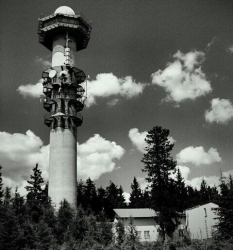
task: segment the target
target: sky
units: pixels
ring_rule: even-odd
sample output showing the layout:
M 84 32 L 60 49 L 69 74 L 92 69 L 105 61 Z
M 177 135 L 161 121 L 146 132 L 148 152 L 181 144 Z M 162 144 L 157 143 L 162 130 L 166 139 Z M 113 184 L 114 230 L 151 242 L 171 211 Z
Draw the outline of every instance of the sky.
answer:
M 210 186 L 218 185 L 221 171 L 226 175 L 233 172 L 233 128 L 233 2 L 226 0 L 118 0 L 66 0 L 47 1 L 15 0 L 3 0 L 0 4 L 0 49 L 1 53 L 0 68 L 0 163 L 3 167 L 3 181 L 6 186 L 18 187 L 20 192 L 25 194 L 24 186 L 37 162 L 42 170 L 44 179 L 48 180 L 49 127 L 45 127 L 43 119 L 46 113 L 39 98 L 42 93 L 41 75 L 43 70 L 51 66 L 51 52 L 39 43 L 37 33 L 39 17 L 53 14 L 58 7 L 66 5 L 72 8 L 77 14 L 81 11 L 92 24 L 91 38 L 86 49 L 76 52 L 76 66 L 88 74 L 86 107 L 82 112 L 84 123 L 78 130 L 78 153 L 77 160 L 78 180 L 90 177 L 95 181 L 97 187 L 109 185 L 110 180 L 122 187 L 126 193 L 130 193 L 133 177 L 137 178 L 142 188 L 146 185 L 141 160 L 143 156 L 146 132 L 156 126 L 161 126 L 170 130 L 169 140 L 175 144 L 172 155 L 183 175 L 187 184 L 199 188 L 203 177 Z

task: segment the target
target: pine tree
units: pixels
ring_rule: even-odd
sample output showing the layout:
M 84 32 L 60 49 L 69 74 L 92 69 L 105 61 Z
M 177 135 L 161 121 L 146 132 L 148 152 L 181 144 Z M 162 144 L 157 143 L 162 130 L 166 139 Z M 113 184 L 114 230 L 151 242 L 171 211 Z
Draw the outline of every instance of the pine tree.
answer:
M 5 206 L 9 206 L 10 205 L 12 201 L 11 188 L 7 187 L 6 186 L 4 193 L 4 199 L 3 203 Z
M 25 187 L 28 192 L 26 205 L 29 211 L 28 212 L 30 215 L 33 222 L 39 222 L 40 216 L 44 215 L 43 214 L 43 207 L 48 205 L 50 202 L 49 198 L 47 195 L 46 185 L 44 190 L 42 187 L 44 182 L 44 181 L 42 177 L 42 171 L 38 168 L 38 164 L 35 165 L 37 166 L 33 168 L 33 175 L 30 176 L 30 180 L 27 180 L 28 184 L 30 184 Z
M 0 250 L 6 250 L 4 249 L 12 250 L 16 250 L 20 249 L 18 245 L 20 233 L 19 226 L 19 224 L 12 205 L 11 190 L 11 188 L 6 188 L 4 194 L 4 199 L 3 204 L 0 205 Z
M 75 217 L 75 212 L 71 205 L 65 200 L 61 202 L 60 205 L 58 212 L 57 219 L 57 224 L 56 233 L 57 241 L 61 244 L 63 243 L 65 238 L 69 231 L 69 229 L 74 221 Z
M 28 192 L 27 199 L 31 201 L 35 201 L 44 202 L 46 194 L 46 191 L 42 189 L 42 185 L 44 184 L 44 180 L 42 177 L 42 171 L 38 168 L 38 164 L 37 163 L 35 168 L 33 168 L 33 175 L 30 175 L 31 180 L 27 180 L 27 181 L 29 185 L 25 187 Z
M 4 194 L 3 190 L 3 186 L 2 173 L 2 167 L 0 164 L 0 205 L 2 203 Z
M 85 186 L 82 180 L 80 180 L 77 184 L 77 203 L 78 207 L 81 206 L 83 207 L 84 203 L 84 194 Z
M 151 196 L 151 207 L 156 211 L 157 215 L 156 219 L 158 224 L 160 225 L 162 239 L 164 242 L 166 234 L 171 237 L 179 222 L 179 218 L 178 214 L 176 210 L 177 204 L 176 196 L 174 188 L 174 180 L 170 177 L 171 173 L 175 171 L 176 163 L 170 155 L 171 149 L 172 151 L 174 145 L 168 139 L 169 134 L 169 130 L 156 126 L 149 131 L 147 135 L 145 140 L 148 146 L 145 148 L 146 152 L 143 157 L 142 162 L 144 163 L 144 167 L 143 171 L 147 173 L 146 179 L 149 184 L 151 188 L 150 194 Z
M 104 210 L 106 215 L 109 220 L 113 220 L 114 216 L 114 212 L 113 210 L 114 208 L 118 208 L 118 202 L 119 190 L 117 186 L 111 181 L 110 180 L 110 184 L 107 188 L 106 186 L 106 199 L 105 206 Z
M 96 204 L 98 203 L 97 196 L 96 188 L 94 183 L 89 177 L 86 181 L 86 184 L 84 189 L 83 200 L 83 207 L 85 211 L 89 210 L 89 214 L 91 212 L 97 213 L 98 208 L 97 208 Z
M 177 194 L 176 192 L 177 198 L 177 211 L 182 212 L 186 209 L 186 205 L 188 196 L 186 186 L 185 188 L 185 183 L 180 171 L 180 169 L 178 168 L 176 176 L 176 188 Z
M 209 202 L 210 200 L 209 191 L 210 187 L 207 184 L 204 178 L 203 179 L 200 186 L 200 204 L 197 205 L 201 205 Z
M 120 186 L 118 190 L 118 192 L 117 203 L 116 208 L 125 208 L 127 207 L 124 195 L 123 194 L 124 192 L 122 186 Z
M 142 208 L 144 207 L 143 200 L 143 195 L 138 182 L 136 178 L 134 176 L 133 183 L 131 185 L 131 191 L 129 201 L 130 199 L 129 207 L 132 208 Z
M 101 213 L 102 212 L 104 212 L 104 210 L 106 203 L 106 191 L 101 185 L 101 187 L 97 189 L 97 197 L 98 201 L 96 205 L 97 207 L 97 214 L 101 216 L 99 217 L 103 217 Z
M 223 177 L 221 173 L 220 182 L 220 195 L 216 201 L 220 208 L 216 208 L 215 211 L 217 215 L 218 221 L 217 228 L 217 232 L 216 236 L 222 240 L 231 239 L 232 239 L 233 235 L 233 182 L 232 177 L 233 176 L 229 175 L 228 180 L 224 177 Z

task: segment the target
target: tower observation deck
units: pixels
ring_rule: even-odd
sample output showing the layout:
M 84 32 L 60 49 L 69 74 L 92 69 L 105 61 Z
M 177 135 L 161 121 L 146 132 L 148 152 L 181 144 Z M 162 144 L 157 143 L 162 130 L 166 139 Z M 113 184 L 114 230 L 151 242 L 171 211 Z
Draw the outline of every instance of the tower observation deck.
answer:
M 52 52 L 52 60 L 51 67 L 42 73 L 43 85 L 43 94 L 44 92 L 43 102 L 44 108 L 49 112 L 45 116 L 45 124 L 51 128 L 50 135 L 49 173 L 49 195 L 54 205 L 58 208 L 61 201 L 66 200 L 76 208 L 77 203 L 77 196 L 76 192 L 77 178 L 77 127 L 82 125 L 83 119 L 80 113 L 84 107 L 84 89 L 81 84 L 85 81 L 86 75 L 82 70 L 75 67 L 75 52 L 86 48 L 90 38 L 91 28 L 91 23 L 86 20 L 81 14 L 76 15 L 72 9 L 66 6 L 61 6 L 56 10 L 54 14 L 39 19 L 38 36 L 39 34 L 39 42 Z

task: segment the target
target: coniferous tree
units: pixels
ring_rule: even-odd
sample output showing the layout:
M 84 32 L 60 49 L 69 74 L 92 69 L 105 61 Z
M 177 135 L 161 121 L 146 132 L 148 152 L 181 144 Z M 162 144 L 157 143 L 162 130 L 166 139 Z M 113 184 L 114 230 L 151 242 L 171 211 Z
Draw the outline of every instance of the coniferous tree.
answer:
M 130 199 L 129 207 L 132 208 L 142 208 L 144 207 L 143 200 L 143 195 L 140 187 L 138 182 L 136 178 L 134 176 L 133 183 L 131 185 L 131 191 L 129 201 Z
M 25 187 L 28 192 L 27 196 L 27 200 L 28 200 L 32 202 L 38 201 L 39 202 L 44 202 L 46 199 L 46 189 L 45 191 L 42 187 L 44 183 L 44 180 L 42 176 L 42 171 L 38 168 L 38 164 L 37 163 L 35 168 L 33 168 L 33 175 L 30 176 L 31 180 L 27 180 L 27 181 L 29 185 L 28 185 Z
M 97 197 L 98 201 L 96 205 L 97 207 L 97 212 L 98 210 L 97 214 L 102 216 L 99 217 L 104 217 L 101 215 L 104 215 L 100 212 L 103 212 L 104 214 L 106 202 L 106 191 L 101 185 L 101 187 L 97 189 Z
M 113 209 L 115 208 L 119 208 L 119 204 L 122 205 L 122 197 L 120 197 L 119 190 L 117 186 L 111 181 L 110 180 L 110 184 L 106 189 L 106 196 L 105 209 L 104 207 L 105 213 L 106 215 L 109 220 L 113 220 L 114 216 L 114 212 Z M 123 193 L 123 189 L 121 192 Z
M 203 179 L 200 186 L 200 193 L 199 191 L 200 197 L 200 201 L 198 205 L 204 204 L 209 202 L 210 200 L 209 192 L 209 188 L 204 178 Z
M 85 211 L 89 210 L 89 214 L 91 212 L 97 213 L 98 208 L 97 207 L 96 205 L 98 201 L 97 200 L 97 194 L 95 185 L 93 181 L 89 178 L 86 180 L 86 184 L 84 189 L 83 200 L 83 207 Z
M 184 180 L 182 176 L 179 168 L 178 168 L 176 176 L 176 186 L 177 204 L 177 211 L 182 212 L 186 209 L 188 195 L 187 193 L 187 189 L 186 189 Z
M 6 187 L 4 193 L 4 199 L 3 203 L 5 206 L 9 206 L 11 204 L 12 200 L 11 188 L 10 187 Z
M 44 183 L 44 179 L 42 177 L 42 171 L 38 168 L 38 164 L 35 165 L 37 166 L 33 168 L 33 175 L 30 175 L 30 180 L 27 180 L 28 184 L 30 184 L 25 187 L 28 192 L 27 196 L 27 200 L 26 204 L 29 211 L 29 213 L 33 222 L 39 222 L 40 216 L 42 216 L 43 212 L 43 206 L 44 206 L 48 205 L 49 201 L 48 197 L 46 193 L 46 187 L 44 190 L 42 187 Z
M 143 206 L 141 207 L 146 208 L 150 208 L 151 206 L 151 198 L 150 193 L 146 188 L 142 194 L 143 200 L 142 198 L 143 202 Z
M 116 208 L 125 208 L 127 207 L 124 195 L 123 196 L 123 192 L 124 194 L 123 189 L 121 185 L 118 190 L 117 204 Z
M 162 241 L 164 241 L 166 235 L 172 237 L 172 235 L 179 222 L 179 216 L 176 210 L 177 206 L 176 201 L 176 195 L 174 195 L 174 180 L 170 177 L 171 173 L 175 171 L 176 163 L 171 156 L 170 153 L 174 145 L 168 139 L 169 134 L 169 130 L 157 126 L 149 130 L 145 140 L 148 146 L 145 148 L 146 152 L 143 157 L 142 162 L 144 163 L 144 167 L 143 171 L 147 173 L 146 179 L 150 186 L 151 190 L 150 192 L 151 196 L 151 207 L 156 211 L 157 215 L 156 219 L 158 224 L 160 225 Z
M 0 164 L 0 205 L 2 203 L 4 194 L 3 187 L 2 172 L 2 167 Z
M 83 208 L 84 198 L 84 194 L 85 186 L 82 180 L 80 180 L 77 184 L 77 204 L 78 206 L 82 206 Z
M 64 238 L 65 238 L 69 231 L 69 229 L 73 223 L 75 216 L 75 212 L 72 206 L 65 200 L 60 203 L 59 211 L 58 209 L 57 221 L 56 236 L 59 244 L 61 244 L 64 242 Z
M 220 207 L 215 209 L 215 210 L 218 220 L 216 236 L 222 240 L 231 239 L 233 238 L 233 182 L 232 177 L 230 174 L 227 180 L 221 173 L 220 182 L 220 195 L 216 200 L 216 201 L 219 206 Z

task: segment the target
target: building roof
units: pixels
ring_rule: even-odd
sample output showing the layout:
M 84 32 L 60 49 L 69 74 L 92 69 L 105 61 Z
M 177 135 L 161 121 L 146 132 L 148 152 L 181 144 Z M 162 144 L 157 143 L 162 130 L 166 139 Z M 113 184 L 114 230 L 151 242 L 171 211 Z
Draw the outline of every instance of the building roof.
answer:
M 156 215 L 155 211 L 151 209 L 147 208 L 136 208 L 134 209 L 114 209 L 114 213 L 115 212 L 117 217 L 123 218 L 127 218 L 131 217 L 136 218 L 142 218 L 155 217 Z

